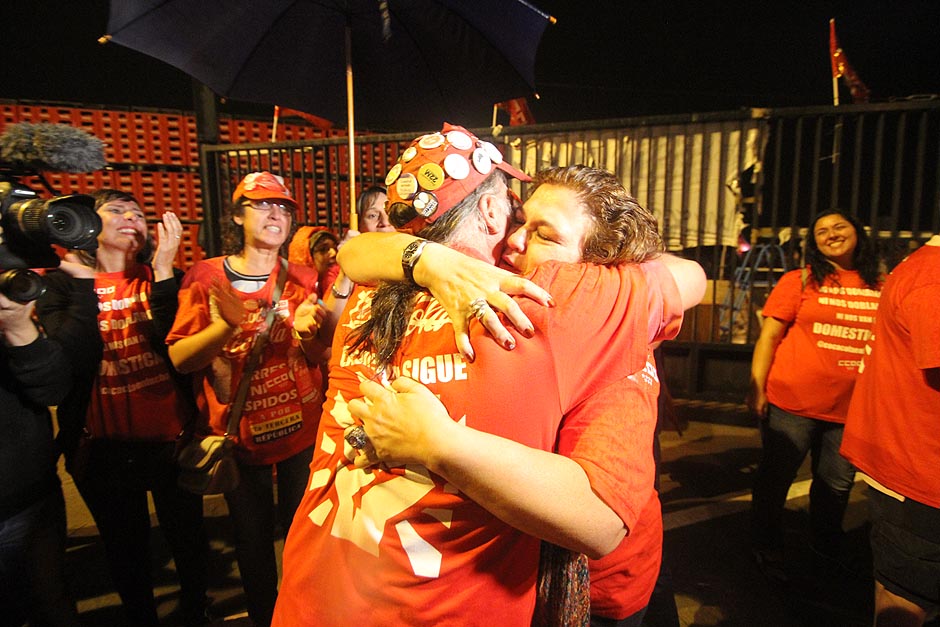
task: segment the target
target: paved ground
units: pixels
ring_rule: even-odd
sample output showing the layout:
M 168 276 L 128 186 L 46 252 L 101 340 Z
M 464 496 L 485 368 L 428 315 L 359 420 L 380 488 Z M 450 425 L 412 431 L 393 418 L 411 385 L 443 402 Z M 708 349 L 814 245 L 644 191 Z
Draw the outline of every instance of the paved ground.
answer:
M 862 482 L 856 484 L 846 521 L 849 538 L 849 561 L 855 572 L 819 560 L 806 547 L 808 465 L 804 465 L 791 493 L 787 515 L 790 549 L 789 584 L 783 585 L 770 582 L 762 576 L 747 552 L 747 512 L 751 479 L 759 454 L 759 436 L 738 406 L 691 403 L 679 408 L 693 420 L 685 434 L 665 433 L 662 437 L 664 457 L 662 484 L 666 532 L 666 562 L 672 572 L 682 626 L 850 627 L 870 625 L 872 586 L 867 538 L 867 510 Z M 68 560 L 82 616 L 88 627 L 121 625 L 122 614 L 107 574 L 100 541 L 86 509 L 66 476 L 70 537 Z M 219 496 L 206 498 L 207 523 L 212 543 L 211 578 L 215 612 L 226 627 L 249 627 L 226 519 L 224 502 Z M 163 625 L 177 625 L 174 568 L 160 533 L 154 533 L 153 545 L 159 567 L 157 591 Z

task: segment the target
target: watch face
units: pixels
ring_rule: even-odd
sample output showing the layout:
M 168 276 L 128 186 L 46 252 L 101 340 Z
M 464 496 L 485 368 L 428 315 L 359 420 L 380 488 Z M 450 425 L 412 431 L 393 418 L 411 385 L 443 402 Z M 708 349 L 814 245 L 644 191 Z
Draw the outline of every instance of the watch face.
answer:
M 402 262 L 410 266 L 414 265 L 415 260 L 414 257 L 422 241 L 423 240 L 415 240 L 407 245 L 403 252 L 402 258 Z

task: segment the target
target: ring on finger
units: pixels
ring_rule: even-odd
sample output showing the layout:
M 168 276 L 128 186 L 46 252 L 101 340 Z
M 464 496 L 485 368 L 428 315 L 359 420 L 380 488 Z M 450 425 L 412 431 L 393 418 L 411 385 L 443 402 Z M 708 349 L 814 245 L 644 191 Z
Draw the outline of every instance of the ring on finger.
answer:
M 369 442 L 369 439 L 363 426 L 358 425 L 345 434 L 344 438 L 349 445 L 354 448 L 359 450 L 364 449 Z
M 489 308 L 489 306 L 484 298 L 477 298 L 470 303 L 469 307 L 470 315 L 481 321 Z

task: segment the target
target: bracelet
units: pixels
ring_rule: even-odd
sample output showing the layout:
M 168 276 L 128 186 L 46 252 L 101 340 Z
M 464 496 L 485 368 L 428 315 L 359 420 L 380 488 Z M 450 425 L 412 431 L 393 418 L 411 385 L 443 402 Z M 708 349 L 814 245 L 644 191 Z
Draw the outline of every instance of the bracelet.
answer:
M 408 244 L 405 248 L 402 254 L 401 260 L 403 272 L 406 280 L 415 284 L 413 273 L 416 265 L 422 254 L 425 247 L 429 241 L 422 239 L 418 239 Z
M 344 293 L 339 292 L 336 288 L 335 282 L 331 287 L 331 292 L 334 297 L 340 299 L 344 299 L 348 298 L 351 294 L 353 290 L 353 286 L 351 286 L 348 292 Z

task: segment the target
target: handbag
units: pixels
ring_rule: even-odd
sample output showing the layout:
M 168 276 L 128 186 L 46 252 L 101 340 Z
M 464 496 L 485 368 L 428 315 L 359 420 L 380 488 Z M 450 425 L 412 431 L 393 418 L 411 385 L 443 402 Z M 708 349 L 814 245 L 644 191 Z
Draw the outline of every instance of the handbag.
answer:
M 221 494 L 234 490 L 239 485 L 240 475 L 234 455 L 235 440 L 248 392 L 252 375 L 259 362 L 261 353 L 273 323 L 275 311 L 286 281 L 287 261 L 281 257 L 281 266 L 272 299 L 272 306 L 267 313 L 264 331 L 256 337 L 230 409 L 225 435 L 212 435 L 190 442 L 182 447 L 177 457 L 178 471 L 177 485 L 184 490 L 198 495 Z

